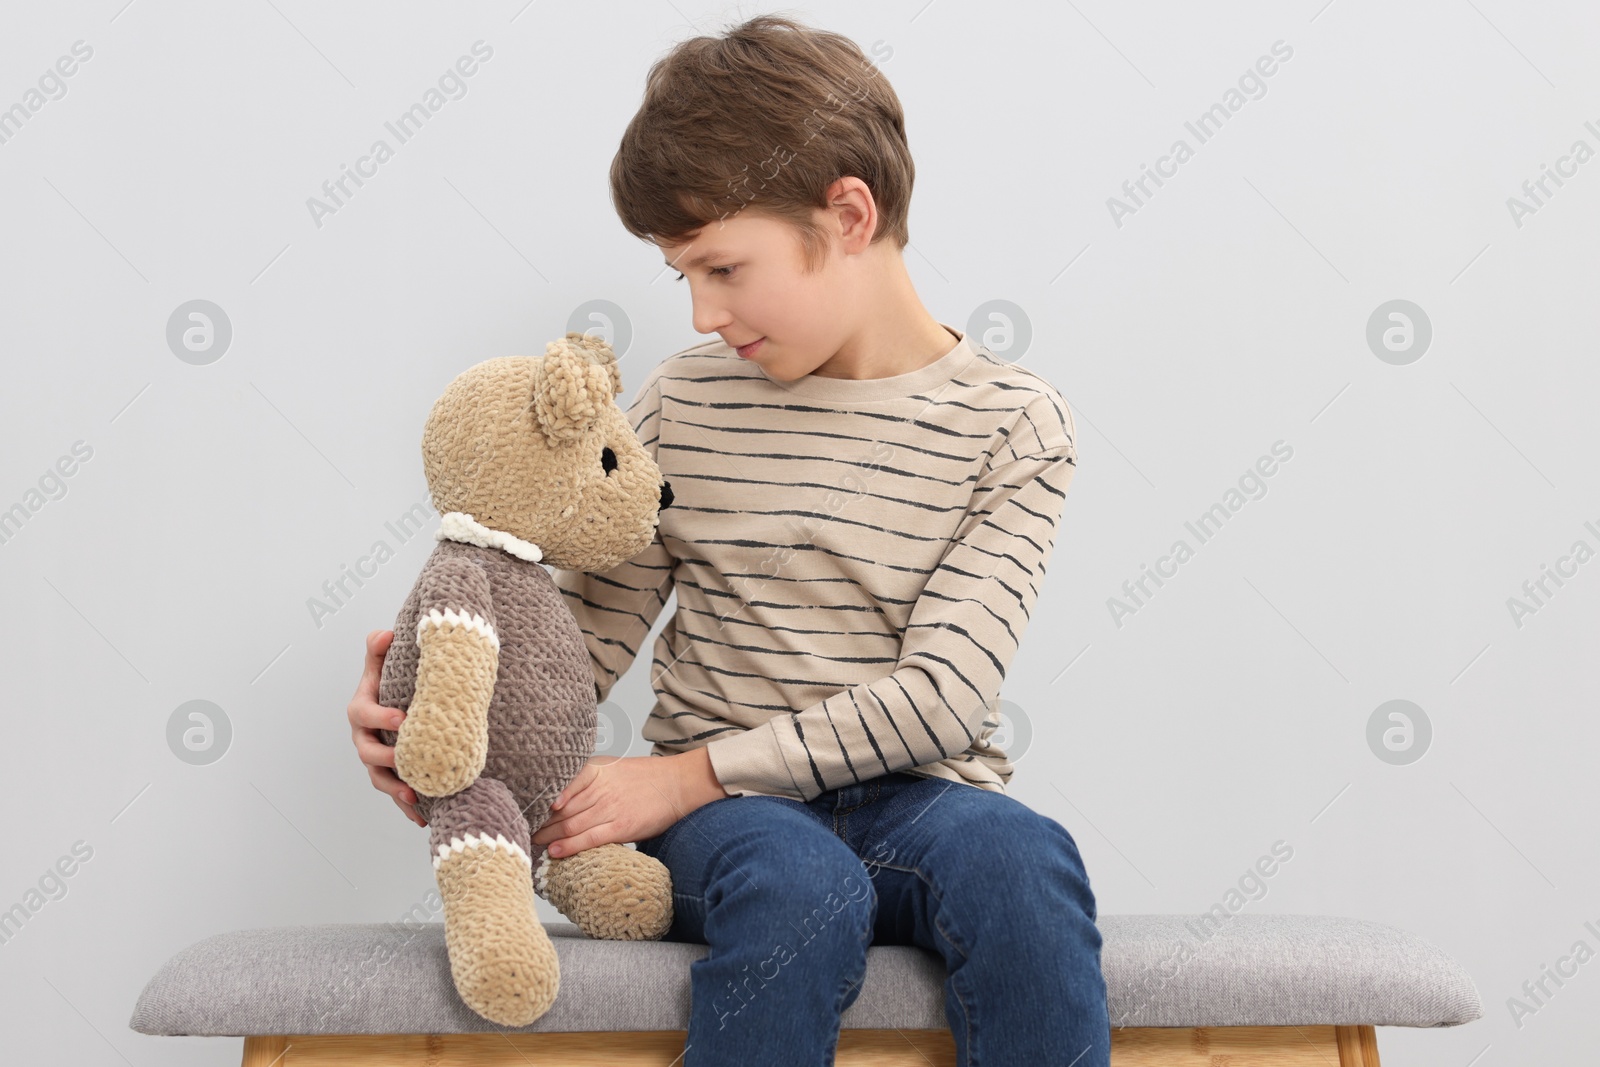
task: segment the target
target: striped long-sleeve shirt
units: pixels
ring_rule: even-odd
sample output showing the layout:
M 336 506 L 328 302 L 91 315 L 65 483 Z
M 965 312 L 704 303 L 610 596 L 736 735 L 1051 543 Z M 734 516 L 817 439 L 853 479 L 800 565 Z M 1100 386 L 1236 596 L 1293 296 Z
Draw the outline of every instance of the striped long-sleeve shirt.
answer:
M 707 746 L 714 774 L 730 794 L 812 798 L 827 790 L 902 770 L 1003 792 L 1013 765 L 991 737 L 999 726 L 998 694 L 1038 595 L 1076 461 L 1074 420 L 1058 391 L 1040 375 L 996 356 L 947 325 L 957 343 L 941 358 L 908 374 L 862 380 L 808 376 L 781 383 L 716 340 L 673 354 L 647 374 L 628 409 L 630 421 L 675 494 L 649 549 L 605 573 L 552 570 L 589 646 L 601 700 L 632 661 L 674 589 L 678 607 L 655 641 L 650 675 L 656 700 L 642 731 L 657 756 Z

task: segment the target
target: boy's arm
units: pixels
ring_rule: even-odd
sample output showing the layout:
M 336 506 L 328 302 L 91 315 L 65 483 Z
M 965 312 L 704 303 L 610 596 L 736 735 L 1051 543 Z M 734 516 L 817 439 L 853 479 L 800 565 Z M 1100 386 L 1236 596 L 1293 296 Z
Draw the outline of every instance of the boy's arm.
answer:
M 603 702 L 613 685 L 631 664 L 673 589 L 673 559 L 662 543 L 659 527 L 651 543 L 643 552 L 607 571 L 594 573 L 552 567 L 551 574 L 583 633 L 594 670 L 597 702 Z M 645 449 L 655 458 L 660 438 L 660 365 L 647 378 L 625 414 Z
M 1076 452 L 1068 430 L 1045 449 L 1014 458 L 1002 451 L 980 477 L 967 515 L 912 610 L 895 670 L 884 678 L 846 688 L 793 715 L 780 714 L 757 727 L 706 744 L 718 780 L 731 796 L 750 790 L 776 791 L 807 801 L 825 791 L 964 753 L 979 731 L 1017 649 L 1053 549 L 1065 495 L 1076 467 Z

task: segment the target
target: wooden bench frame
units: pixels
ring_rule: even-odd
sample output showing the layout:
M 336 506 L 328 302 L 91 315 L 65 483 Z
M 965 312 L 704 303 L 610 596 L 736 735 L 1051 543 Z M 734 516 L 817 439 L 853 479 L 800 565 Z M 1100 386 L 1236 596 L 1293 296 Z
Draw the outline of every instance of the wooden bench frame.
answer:
M 681 1060 L 687 1035 L 684 1031 L 266 1036 L 245 1037 L 242 1067 L 389 1067 L 526 1067 L 530 1061 L 545 1067 L 673 1067 Z M 1374 1067 L 1380 1067 L 1373 1026 L 1290 1026 L 1286 1027 L 1131 1028 L 1112 1030 L 1112 1067 Z M 955 1067 L 957 1054 L 950 1030 L 845 1030 L 841 1032 L 835 1064 L 844 1067 Z

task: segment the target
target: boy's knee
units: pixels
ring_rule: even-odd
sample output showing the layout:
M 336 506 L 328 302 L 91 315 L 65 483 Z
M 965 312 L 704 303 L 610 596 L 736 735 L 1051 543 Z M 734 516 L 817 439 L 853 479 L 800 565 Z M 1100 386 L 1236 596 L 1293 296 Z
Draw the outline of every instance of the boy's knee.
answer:
M 837 839 L 829 838 L 838 848 L 794 848 L 786 850 L 768 848 L 741 854 L 742 849 L 726 857 L 727 862 L 713 877 L 713 891 L 707 893 L 708 919 L 719 910 L 730 907 L 741 915 L 747 928 L 760 930 L 777 945 L 786 945 L 798 953 L 818 944 L 844 944 L 869 942 L 877 907 L 876 888 L 858 857 Z
M 1061 824 L 1005 797 L 1002 802 L 991 805 L 980 832 L 975 824 L 970 831 L 953 824 L 927 861 L 944 895 L 972 902 L 972 908 L 989 907 L 1008 916 L 1024 917 L 1038 910 L 1042 920 L 1053 914 L 1060 918 L 1063 907 L 1072 908 L 1093 922 L 1097 910 L 1088 875 L 1073 838 Z

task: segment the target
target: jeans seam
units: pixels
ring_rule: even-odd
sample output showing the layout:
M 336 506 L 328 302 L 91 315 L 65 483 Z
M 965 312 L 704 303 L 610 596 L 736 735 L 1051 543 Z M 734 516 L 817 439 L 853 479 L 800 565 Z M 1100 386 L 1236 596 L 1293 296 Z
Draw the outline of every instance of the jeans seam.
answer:
M 954 977 L 949 977 L 951 990 L 960 1006 L 966 1022 L 968 1037 L 968 1055 L 970 1063 L 972 1051 L 972 1039 L 977 1032 L 973 1022 L 973 1014 Z M 926 885 L 933 894 L 937 902 L 942 903 L 943 897 L 933 879 L 920 866 L 907 867 L 886 863 L 878 863 L 876 867 L 914 874 Z M 970 959 L 970 953 L 951 933 L 939 919 L 937 907 L 934 917 L 934 925 L 940 935 L 960 953 L 964 960 Z
M 872 792 L 870 796 L 866 796 L 858 803 L 846 808 L 838 809 L 837 814 L 843 814 L 847 815 L 878 800 L 881 789 L 881 778 L 872 780 Z
M 866 952 L 871 946 L 873 935 L 872 925 L 869 921 L 864 936 L 858 939 L 862 946 L 863 969 L 859 979 L 848 982 L 842 987 L 836 997 L 833 1015 L 834 1022 L 833 1037 L 831 1044 L 834 1051 L 825 1062 L 827 1067 L 831 1067 L 837 1054 L 837 1045 L 842 1029 L 842 1016 L 845 1010 L 844 1001 L 852 989 L 864 985 L 866 974 L 866 966 L 865 962 Z
M 874 866 L 886 869 L 915 874 L 934 894 L 941 903 L 944 897 L 933 880 L 921 867 L 905 867 L 887 863 L 875 863 Z M 954 938 L 936 920 L 935 924 L 948 941 L 958 949 L 964 957 L 970 957 L 968 950 Z

